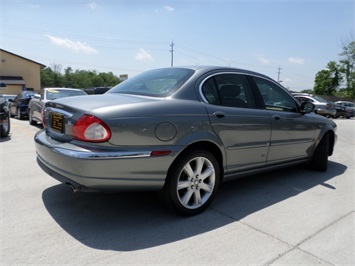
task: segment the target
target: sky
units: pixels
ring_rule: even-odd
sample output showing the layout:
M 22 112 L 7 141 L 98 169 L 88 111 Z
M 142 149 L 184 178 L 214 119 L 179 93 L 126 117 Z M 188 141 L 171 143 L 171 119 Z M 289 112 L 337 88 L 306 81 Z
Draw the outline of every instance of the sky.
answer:
M 70 66 L 74 70 L 94 70 L 98 72 L 111 72 L 115 75 L 127 74 L 131 77 L 147 70 L 164 67 L 192 65 L 209 65 L 228 66 L 246 69 L 258 72 L 280 81 L 283 86 L 294 91 L 300 91 L 313 88 L 316 73 L 325 68 L 329 61 L 339 61 L 343 44 L 355 38 L 355 0 L 191 0 L 0 0 L 0 48 L 50 67 L 59 66 L 62 71 Z

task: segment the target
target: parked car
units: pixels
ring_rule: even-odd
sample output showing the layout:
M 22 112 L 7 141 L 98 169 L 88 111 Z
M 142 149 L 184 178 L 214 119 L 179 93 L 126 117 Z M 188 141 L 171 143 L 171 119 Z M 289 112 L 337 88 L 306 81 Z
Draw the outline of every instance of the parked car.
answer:
M 43 118 L 42 116 L 42 112 L 46 102 L 57 99 L 62 98 L 83 95 L 87 95 L 84 91 L 79 89 L 65 88 L 43 88 L 39 94 L 35 94 L 33 98 L 30 101 L 28 106 L 29 122 L 32 126 L 33 125 L 37 124 L 37 122 L 42 123 Z
M 338 101 L 336 102 L 335 103 L 335 104 L 351 108 L 355 109 L 355 103 L 347 101 Z
M 221 182 L 258 173 L 302 163 L 309 163 L 314 170 L 327 171 L 328 157 L 332 155 L 336 139 L 336 125 L 333 121 L 313 113 L 314 105 L 310 103 L 300 103 L 285 89 L 277 82 L 259 73 L 233 68 L 196 66 L 183 68 L 172 67 L 148 71 L 122 82 L 103 95 L 71 97 L 48 102 L 44 111 L 45 128 L 35 134 L 35 143 L 38 163 L 44 171 L 61 182 L 70 186 L 75 191 L 102 191 L 157 190 L 169 207 L 185 215 L 194 215 L 203 211 L 211 204 Z M 263 94 L 268 99 L 265 104 Z
M 2 95 L 0 95 L 0 137 L 3 138 L 8 136 L 10 132 L 10 118 L 8 105 L 6 100 L 4 96 Z
M 16 99 L 9 99 L 10 105 L 10 116 L 12 117 L 17 116 L 18 119 L 22 120 L 28 117 L 28 107 L 29 101 L 33 98 L 36 93 L 33 91 L 22 91 L 14 98 Z
M 9 100 L 12 100 L 10 99 L 14 100 L 16 97 L 16 95 L 12 94 L 4 94 L 2 95 L 9 104 L 10 106 Z
M 352 110 L 355 112 L 355 103 L 347 101 L 339 101 L 335 102 L 336 105 L 340 105 Z
M 314 104 L 315 108 L 314 112 L 317 114 L 322 115 L 327 117 L 331 117 L 335 115 L 336 113 L 335 104 L 326 100 L 319 96 L 314 95 L 302 94 L 294 94 L 294 97 L 300 101 L 301 102 L 309 102 Z
M 337 118 L 341 117 L 349 119 L 355 116 L 355 109 L 341 105 L 335 103 L 336 113 L 333 117 L 333 118 Z

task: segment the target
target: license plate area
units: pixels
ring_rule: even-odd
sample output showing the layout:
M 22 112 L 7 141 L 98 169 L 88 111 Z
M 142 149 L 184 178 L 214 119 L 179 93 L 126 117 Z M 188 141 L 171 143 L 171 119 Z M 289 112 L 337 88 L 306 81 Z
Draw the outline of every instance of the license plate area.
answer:
M 61 133 L 63 133 L 63 115 L 62 115 L 58 113 L 52 113 L 51 116 L 51 126 L 54 131 Z

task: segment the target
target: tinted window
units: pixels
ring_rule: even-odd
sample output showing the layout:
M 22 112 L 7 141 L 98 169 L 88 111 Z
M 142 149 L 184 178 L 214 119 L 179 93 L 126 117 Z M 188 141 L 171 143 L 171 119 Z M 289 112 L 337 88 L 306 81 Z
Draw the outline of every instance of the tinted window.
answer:
M 202 93 L 204 97 L 208 103 L 213 104 L 227 106 L 231 107 L 250 108 L 254 108 L 256 107 L 252 92 L 248 82 L 245 76 L 237 74 L 221 74 L 212 77 L 206 80 L 203 84 L 201 88 Z
M 303 96 L 299 97 L 297 96 L 296 98 L 301 102 L 308 102 L 312 103 L 315 101 L 311 99 L 312 98 L 302 97 Z
M 190 78 L 194 71 L 188 69 L 178 68 L 169 68 L 165 69 L 160 69 L 148 71 L 127 80 L 114 87 L 106 93 L 120 93 L 142 95 L 160 97 L 165 97 L 170 95 L 178 89 Z
M 265 107 L 267 110 L 282 111 L 289 111 L 294 112 L 298 111 L 297 105 L 295 100 L 283 89 L 279 86 L 272 82 L 261 78 L 253 77 L 261 94 L 264 101 Z

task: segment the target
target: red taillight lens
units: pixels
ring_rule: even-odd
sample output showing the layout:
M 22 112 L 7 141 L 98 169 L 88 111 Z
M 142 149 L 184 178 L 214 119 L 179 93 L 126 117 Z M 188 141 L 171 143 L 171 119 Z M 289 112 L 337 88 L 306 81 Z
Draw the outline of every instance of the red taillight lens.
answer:
M 103 121 L 98 118 L 94 116 L 87 115 L 83 115 L 74 125 L 72 129 L 72 134 L 74 138 L 80 140 L 90 142 L 104 142 L 110 139 L 111 135 L 111 132 L 109 128 Z

